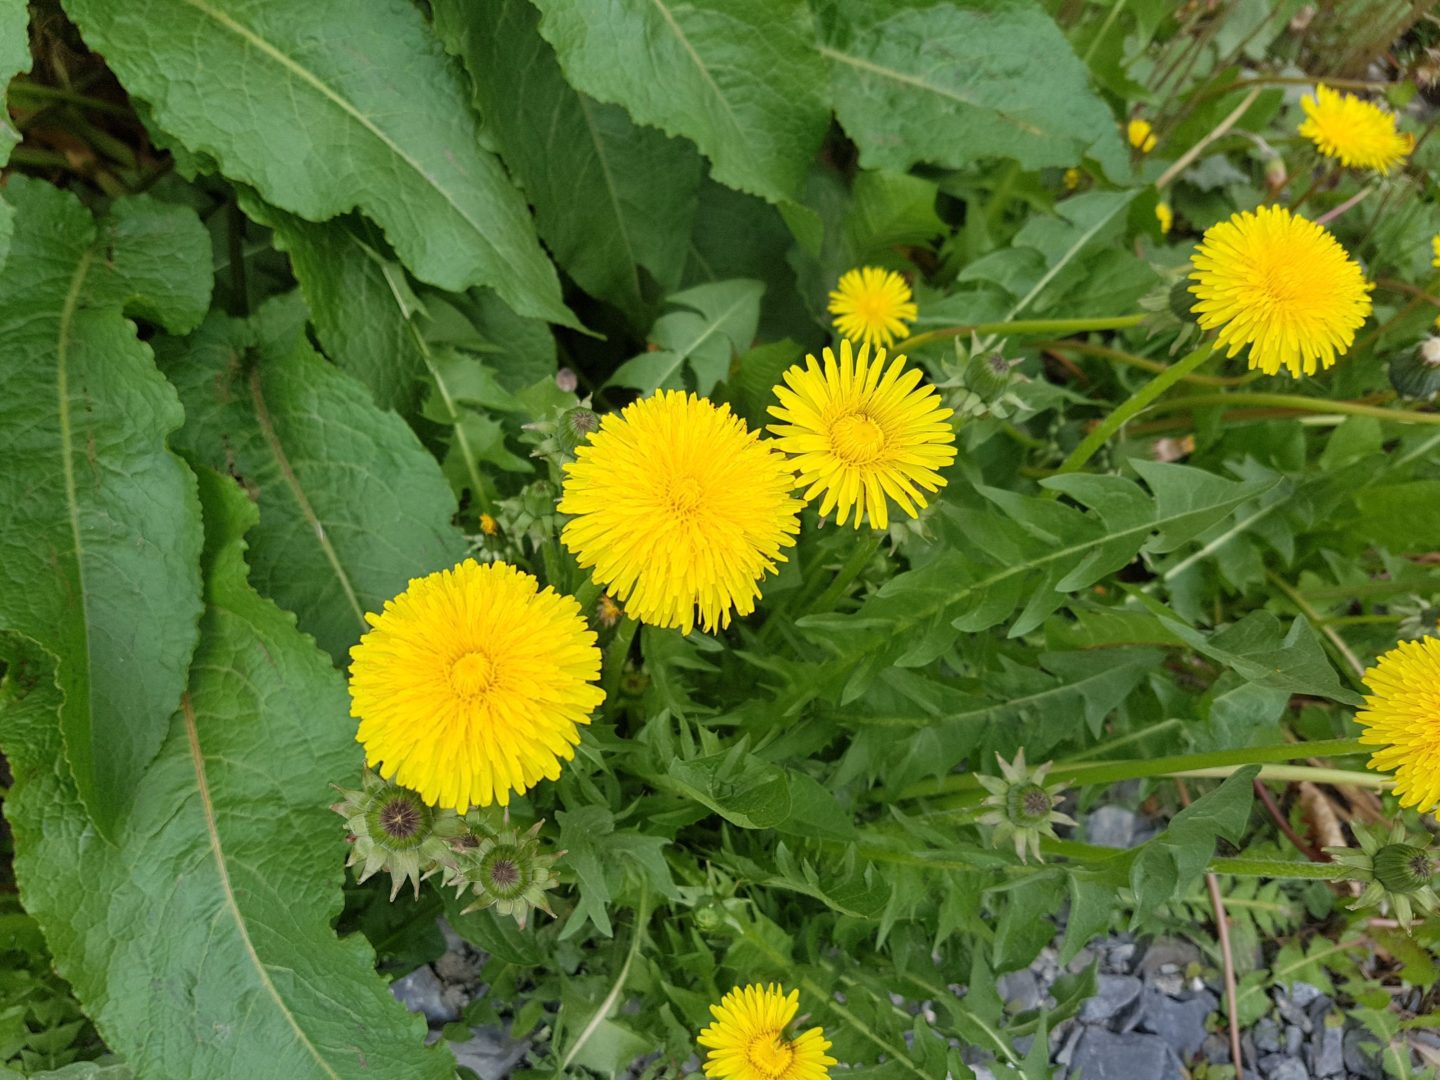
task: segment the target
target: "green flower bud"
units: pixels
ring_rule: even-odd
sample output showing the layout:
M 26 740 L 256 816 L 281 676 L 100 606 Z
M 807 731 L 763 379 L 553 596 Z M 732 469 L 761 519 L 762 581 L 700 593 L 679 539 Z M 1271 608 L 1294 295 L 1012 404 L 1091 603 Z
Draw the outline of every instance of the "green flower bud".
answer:
M 1427 887 L 1435 873 L 1435 863 L 1424 849 L 1408 844 L 1388 844 L 1377 851 L 1373 859 L 1374 880 L 1391 893 L 1408 893 Z
M 1051 766 L 1050 762 L 1033 769 L 1026 767 L 1022 748 L 1010 764 L 996 754 L 1003 777 L 978 776 L 979 783 L 990 793 L 981 805 L 989 809 L 977 819 L 979 823 L 995 827 L 992 842 L 997 847 L 1012 841 L 1017 857 L 1027 862 L 1029 853 L 1042 862 L 1039 844 L 1041 836 L 1054 836 L 1055 824 L 1075 825 L 1074 819 L 1055 810 L 1064 784 L 1045 786 L 1043 781 Z
M 476 898 L 461 914 L 493 907 L 497 913 L 513 917 L 522 930 L 526 925 L 531 911 L 537 908 L 553 916 L 544 893 L 559 883 L 552 868 L 565 852 L 542 855 L 538 836 L 542 823 L 538 822 L 524 833 L 507 824 L 493 832 L 478 814 L 468 817 L 472 830 L 471 835 L 478 843 L 457 848 L 451 865 L 446 868 L 445 885 L 457 888 L 457 897 L 469 892 Z
M 1194 324 L 1198 321 L 1191 309 L 1197 301 L 1195 296 L 1189 289 L 1191 283 L 1189 277 L 1181 277 L 1172 286 L 1169 293 L 1169 312 L 1183 323 Z
M 1390 381 L 1398 393 L 1405 397 L 1420 400 L 1428 400 L 1440 393 L 1440 337 L 1428 337 L 1415 348 L 1403 351 L 1392 358 L 1389 367 Z
M 417 898 L 420 881 L 437 871 L 450 854 L 449 841 L 465 832 L 463 824 L 453 811 L 430 808 L 416 792 L 385 781 L 367 768 L 362 777 L 362 787 L 358 791 L 335 787 L 343 798 L 331 808 L 345 819 L 352 849 L 346 866 L 360 866 L 356 880 L 362 883 L 382 869 L 392 875 L 391 901 L 406 880 L 411 881 Z

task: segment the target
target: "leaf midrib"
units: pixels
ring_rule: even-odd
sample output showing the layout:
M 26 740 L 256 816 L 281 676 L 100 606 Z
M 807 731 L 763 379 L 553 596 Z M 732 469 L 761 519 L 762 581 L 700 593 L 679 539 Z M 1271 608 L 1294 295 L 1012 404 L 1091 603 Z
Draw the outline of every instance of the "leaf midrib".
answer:
M 68 365 L 71 330 L 81 291 L 94 260 L 95 246 L 93 241 L 85 250 L 78 261 L 61 308 L 57 330 L 56 357 L 58 416 L 64 486 L 75 561 L 75 570 L 81 606 L 81 620 L 83 635 L 83 656 L 78 659 L 86 673 L 86 693 L 84 702 L 86 726 L 85 762 L 82 767 L 90 783 L 94 783 L 94 764 L 92 719 L 93 713 L 93 686 L 89 675 L 92 647 L 84 564 L 85 560 L 81 532 L 80 512 L 73 457 L 74 453 L 73 427 L 70 412 Z M 73 768 L 76 749 L 72 742 L 70 753 Z M 70 704 L 67 696 L 64 706 Z
M 576 91 L 576 99 L 594 148 L 597 162 L 601 171 L 617 225 L 617 231 L 624 246 L 628 263 L 627 283 L 632 286 L 636 304 L 643 302 L 637 268 L 638 263 L 626 216 L 623 212 L 618 193 L 605 149 L 597 127 L 592 116 L 590 103 L 582 93 Z
M 232 918 L 242 945 L 264 990 L 270 997 L 301 1043 L 328 1077 L 340 1080 L 339 1074 L 334 1071 L 307 1035 L 269 976 L 268 969 L 260 957 L 248 932 L 248 926 L 238 904 L 228 871 L 228 865 L 219 834 L 203 756 L 199 741 L 197 721 L 190 695 L 187 690 L 182 696 L 181 704 L 200 803 L 204 818 L 210 847 L 225 907 Z
M 248 379 L 257 425 L 284 481 L 322 552 L 329 563 L 350 605 L 362 632 L 368 629 L 363 608 L 347 573 L 324 528 L 296 475 L 275 429 L 265 398 L 258 365 L 251 372 Z
M 401 147 L 384 131 L 317 75 L 253 30 L 202 0 L 182 0 L 187 4 L 252 46 L 313 88 L 343 111 L 378 140 L 399 159 L 403 161 L 440 196 L 473 231 L 487 248 L 491 248 L 484 228 L 455 199 L 448 189 L 426 170 L 424 166 Z

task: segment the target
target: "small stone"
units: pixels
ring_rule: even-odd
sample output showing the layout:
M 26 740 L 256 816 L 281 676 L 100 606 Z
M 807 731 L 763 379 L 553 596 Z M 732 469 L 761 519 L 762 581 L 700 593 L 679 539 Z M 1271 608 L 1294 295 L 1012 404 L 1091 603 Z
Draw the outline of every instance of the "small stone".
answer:
M 1211 1064 L 1232 1064 L 1231 1050 L 1227 1037 L 1218 1033 L 1209 1033 L 1202 1045 L 1202 1054 L 1207 1062 Z
M 1200 953 L 1197 947 L 1187 942 L 1172 938 L 1162 937 L 1152 940 L 1139 965 L 1139 974 L 1148 978 L 1161 973 L 1171 974 L 1184 972 L 1190 964 L 1200 962 Z
M 1097 993 L 1082 1005 L 1080 1015 L 1082 1021 L 1093 1023 L 1107 1021 L 1139 997 L 1142 987 L 1140 980 L 1132 976 L 1103 974 L 1098 977 Z
M 1328 1024 L 1318 1028 L 1310 1046 L 1310 1069 L 1315 1076 L 1323 1078 L 1340 1075 L 1344 1072 L 1345 1064 L 1343 1054 L 1343 1028 L 1339 1025 Z
M 1073 1055 L 1071 1070 L 1089 1080 L 1135 1080 L 1142 1077 L 1148 1080 L 1184 1080 L 1181 1063 L 1167 1043 L 1157 1036 L 1134 1033 L 1117 1035 L 1102 1028 L 1088 1028 Z
M 1095 954 L 1086 948 L 1079 951 L 1066 967 L 1067 971 L 1072 974 L 1079 974 L 1091 966 L 1096 960 Z
M 1305 1041 L 1304 1034 L 1299 1028 L 1293 1025 L 1287 1025 L 1285 1029 L 1285 1052 L 1292 1057 L 1299 1057 Z
M 1258 1063 L 1262 1074 L 1269 1080 L 1310 1080 L 1308 1072 L 1301 1061 L 1284 1055 L 1276 1054 L 1262 1058 Z
M 474 1027 L 472 1031 L 472 1038 L 462 1043 L 453 1042 L 449 1044 L 458 1065 L 471 1069 L 482 1080 L 505 1080 L 520 1062 L 530 1047 L 527 1041 L 514 1042 L 500 1029 L 493 1027 Z
M 1110 971 L 1123 974 L 1130 971 L 1133 963 L 1136 950 L 1136 944 L 1132 942 L 1123 942 L 1109 946 L 1106 950 L 1106 963 Z
M 1365 1080 L 1382 1080 L 1384 1074 L 1379 1057 L 1379 1044 L 1377 1039 L 1366 1030 L 1353 1026 L 1344 1032 L 1342 1053 L 1344 1066 L 1352 1074 Z
M 1057 1065 L 1069 1066 L 1072 1061 L 1078 1045 L 1086 1030 L 1081 1024 L 1074 1024 L 1068 1034 L 1063 1046 L 1054 1054 L 1053 1060 Z
M 444 1024 L 458 1020 L 464 1004 L 463 995 L 451 994 L 428 964 L 391 983 L 390 988 L 393 996 L 410 1011 L 422 1013 L 431 1024 Z
M 1252 1030 L 1256 1050 L 1261 1054 L 1270 1054 L 1279 1052 L 1281 1046 L 1279 1026 L 1266 1016 L 1255 1023 Z
M 1297 981 L 1292 984 L 1288 997 L 1300 1008 L 1306 1008 L 1315 1000 L 1323 995 L 1323 991 L 1318 987 L 1303 981 Z
M 1007 973 L 997 980 L 997 991 L 1006 1004 L 1007 1011 L 1016 1013 L 1039 1008 L 1041 1001 L 1041 992 L 1038 979 L 1033 971 L 1026 969 Z
M 1090 843 L 1111 848 L 1127 848 L 1133 846 L 1135 835 L 1140 824 L 1138 815 L 1122 807 L 1106 804 L 1086 815 L 1085 822 L 1086 835 Z
M 1172 1048 L 1182 1061 L 1188 1061 L 1198 1052 L 1206 1037 L 1206 1018 L 1218 1008 L 1218 1003 L 1214 996 L 1205 992 L 1183 1001 L 1177 1001 L 1152 986 L 1147 988 L 1141 1000 L 1139 1027 L 1163 1038 Z
M 1309 1016 L 1303 1009 L 1298 1007 L 1290 997 L 1282 991 L 1277 990 L 1273 993 L 1277 1012 L 1283 1020 L 1299 1028 L 1303 1033 L 1308 1035 L 1313 1029 L 1313 1024 Z

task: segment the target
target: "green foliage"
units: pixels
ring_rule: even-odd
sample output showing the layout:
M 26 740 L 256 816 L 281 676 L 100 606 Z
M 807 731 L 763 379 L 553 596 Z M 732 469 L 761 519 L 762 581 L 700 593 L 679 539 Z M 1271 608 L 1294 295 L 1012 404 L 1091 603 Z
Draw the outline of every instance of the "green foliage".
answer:
M 0 0 L 0 71 L 7 79 L 0 192 L 0 776 L 20 903 L 0 887 L 0 1073 L 108 1080 L 137 1076 L 450 1077 L 455 1065 L 385 985 L 446 951 L 438 917 L 482 953 L 484 993 L 444 1035 L 495 1024 L 529 1045 L 518 1077 L 684 1077 L 712 1005 L 737 984 L 780 981 L 854 1078 L 969 1077 L 975 1059 L 998 1075 L 1047 1076 L 1051 1033 L 1096 991 L 1097 965 L 1075 963 L 1098 936 L 1170 932 L 1198 941 L 1217 986 L 1224 960 L 1207 873 L 1226 900 L 1238 1017 L 1252 1023 L 1299 980 L 1321 988 L 1366 1029 L 1391 1075 L 1415 1075 L 1401 1003 L 1440 972 L 1434 921 L 1406 935 L 1349 909 L 1343 866 L 1306 863 L 1251 797 L 1258 780 L 1304 835 L 1296 778 L 1330 783 L 1363 766 L 1351 738 L 1374 658 L 1440 626 L 1440 438 L 1430 403 L 1397 396 L 1387 367 L 1434 329 L 1435 140 L 1386 178 L 1326 167 L 1297 135 L 1296 72 L 1385 77 L 1392 102 L 1405 101 L 1433 31 L 1420 22 L 1395 43 L 1324 4 L 1310 32 L 1286 29 L 1298 4 L 1035 3 L 1031 0 L 404 0 L 296 5 L 274 0 Z M 754 613 L 711 635 L 637 626 L 560 544 L 556 499 L 585 422 L 663 388 L 724 401 L 763 439 L 784 371 L 836 341 L 826 303 L 843 272 L 866 265 L 902 273 L 919 308 L 906 361 L 953 412 L 957 459 L 916 519 L 894 510 L 888 530 L 837 528 L 809 504 Z M 367 619 L 415 579 L 467 558 L 508 561 L 578 601 L 602 651 L 604 700 L 560 774 L 509 802 L 510 828 L 535 833 L 559 880 L 525 929 L 426 883 L 418 900 L 345 878 L 345 823 L 326 808 L 361 772 L 344 672 Z M 1299 381 L 1247 373 L 1242 359 L 1211 356 L 1113 432 L 1099 426 L 1197 342 L 1180 281 L 1204 228 L 1265 200 L 1320 215 L 1375 282 L 1373 315 L 1337 367 Z M 1063 790 L 1055 828 L 1021 858 L 983 783 L 1021 752 Z M 1001 977 L 1033 965 L 1057 940 L 1062 974 L 1036 1009 L 1005 1002 Z M 1101 848 L 1094 812 L 1117 801 L 1142 812 L 1147 830 L 1133 848 Z M 1156 148 L 1132 152 L 1122 132 L 1137 114 L 1154 123 Z M 1341 791 L 1384 783 L 1360 772 Z
M 69 978 L 109 1045 L 147 1075 L 273 1074 L 335 1077 L 383 1072 L 442 1077 L 452 1072 L 443 1052 L 420 1049 L 420 1022 L 405 1015 L 373 971 L 373 951 L 360 938 L 337 939 L 328 928 L 340 905 L 342 838 L 326 805 L 331 778 L 354 773 L 360 756 L 347 727 L 343 681 L 285 613 L 255 592 L 246 580 L 243 533 L 255 523 L 256 511 L 232 480 L 207 471 L 200 474 L 206 524 L 205 608 L 191 677 L 155 762 L 137 778 L 135 804 L 112 844 L 96 835 L 60 754 L 53 661 L 13 637 L 7 646 L 6 704 L 0 740 L 18 778 L 5 806 L 17 840 L 16 868 L 29 910 L 44 928 L 59 970 Z M 174 1023 L 173 994 L 184 993 L 187 1025 Z

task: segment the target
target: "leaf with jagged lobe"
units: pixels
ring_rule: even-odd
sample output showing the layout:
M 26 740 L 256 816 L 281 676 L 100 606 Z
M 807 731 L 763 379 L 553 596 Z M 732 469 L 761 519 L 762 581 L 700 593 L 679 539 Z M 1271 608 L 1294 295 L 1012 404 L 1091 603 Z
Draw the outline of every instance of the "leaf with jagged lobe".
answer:
M 425 1021 L 402 1010 L 374 969 L 374 953 L 361 936 L 338 939 L 330 926 L 342 907 L 344 826 L 329 809 L 332 781 L 352 781 L 362 766 L 343 679 L 283 610 L 257 594 L 246 581 L 243 534 L 256 520 L 256 510 L 233 480 L 203 469 L 199 473 L 205 516 L 205 610 L 189 684 L 156 761 L 134 779 L 136 802 L 111 845 L 95 834 L 63 762 L 55 715 L 59 702 L 51 659 L 13 634 L 0 640 L 6 675 L 0 699 L 0 741 L 16 775 L 4 809 L 16 839 L 16 873 L 26 909 L 41 923 L 57 965 L 108 1044 L 142 1076 L 306 1080 L 373 1077 L 448 1080 L 455 1068 L 448 1051 L 424 1048 Z
M 821 54 L 829 61 L 832 94 L 839 121 L 859 147 L 863 166 L 904 172 L 920 160 L 955 169 L 985 158 L 1013 158 L 1024 168 L 1073 165 L 1088 153 L 1117 177 L 1129 162 L 1114 116 L 1090 86 L 1086 68 L 1043 7 L 1032 0 L 826 0 L 816 5 Z
M 129 92 L 145 101 L 155 124 L 189 151 L 215 162 L 226 176 L 255 188 L 267 202 L 316 222 L 358 209 L 380 226 L 400 257 L 420 279 L 454 292 L 475 285 L 492 285 L 515 310 L 569 326 L 579 325 L 561 301 L 558 278 L 537 241 L 527 207 L 494 155 L 482 149 L 462 79 L 410 0 L 313 0 L 298 5 L 287 0 L 66 0 L 65 7 L 89 45 L 101 53 Z
M 110 836 L 133 794 L 133 783 L 158 750 L 184 685 L 201 608 L 198 563 L 202 533 L 192 474 L 165 443 L 184 418 L 178 401 L 125 312 L 182 332 L 197 324 L 207 305 L 211 278 L 209 240 L 194 211 L 141 197 L 120 200 L 99 224 L 76 198 L 47 184 L 12 176 L 2 197 L 15 214 L 11 251 L 0 273 L 0 501 L 7 513 L 0 539 L 0 629 L 21 632 L 58 659 L 60 723 L 78 791 L 102 832 Z
M 711 175 L 720 182 L 777 203 L 794 199 L 830 122 L 825 66 L 815 49 L 812 18 L 804 0 L 582 0 L 534 0 L 542 15 L 539 31 L 555 49 L 570 84 L 594 98 L 623 106 L 634 120 L 692 140 L 712 163 Z
M 239 477 L 259 504 L 261 521 L 251 535 L 251 580 L 261 592 L 298 616 L 300 626 L 341 664 L 366 628 L 364 613 L 377 612 L 413 578 L 454 565 L 465 555 L 465 537 L 452 523 L 457 502 L 437 462 L 401 418 L 377 407 L 366 388 L 316 355 L 304 333 L 306 311 L 295 293 L 268 301 L 250 321 L 214 314 L 190 338 L 157 343 L 158 362 L 179 390 L 187 420 L 174 441 L 194 460 Z
M 436 0 L 432 5 L 437 34 L 469 70 L 478 111 L 507 166 L 521 182 L 535 210 L 538 230 L 555 259 L 585 291 L 620 308 L 639 330 L 647 326 L 659 296 L 678 287 L 687 255 L 700 182 L 701 160 L 691 144 L 634 123 L 622 108 L 593 100 L 568 85 L 550 45 L 537 33 L 538 13 L 528 0 L 500 0 L 480 6 L 461 0 Z

